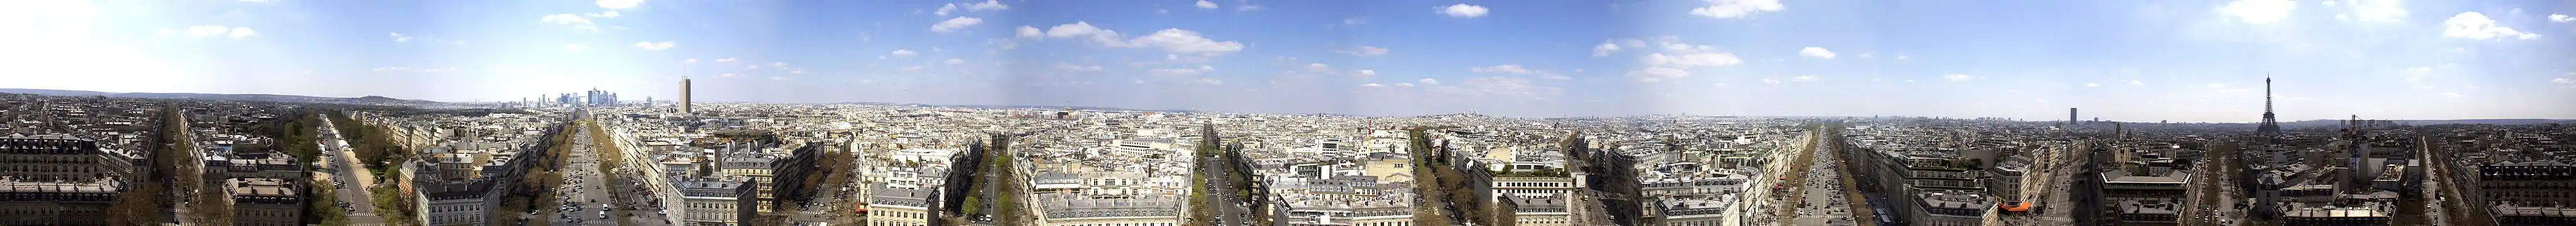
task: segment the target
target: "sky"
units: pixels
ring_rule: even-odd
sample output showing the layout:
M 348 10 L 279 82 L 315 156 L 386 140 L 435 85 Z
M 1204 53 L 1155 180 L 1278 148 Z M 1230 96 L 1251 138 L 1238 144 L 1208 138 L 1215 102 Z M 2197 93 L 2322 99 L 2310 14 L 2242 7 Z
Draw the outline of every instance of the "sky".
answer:
M 369 95 L 442 101 L 508 101 L 595 89 L 619 92 L 624 99 L 675 99 L 684 76 L 700 102 L 828 103 L 833 102 L 1072 106 L 1272 113 L 1327 113 L 1384 116 L 1466 113 L 1521 117 L 1650 115 L 2009 117 L 2030 120 L 2063 120 L 2064 108 L 2080 108 L 2083 118 L 2121 121 L 2248 122 L 2259 120 L 2268 75 L 2276 111 L 2284 121 L 2358 117 L 2380 119 L 2576 118 L 2576 12 L 2576 4 L 2562 1 L 1934 1 L 1625 0 L 1621 1 L 1247 1 L 1243 0 L 1069 1 L 769 1 L 629 0 L 574 1 L 337 1 L 301 0 L 204 1 L 92 1 L 0 1 L 0 87 L 128 92 L 252 93 L 350 97 Z

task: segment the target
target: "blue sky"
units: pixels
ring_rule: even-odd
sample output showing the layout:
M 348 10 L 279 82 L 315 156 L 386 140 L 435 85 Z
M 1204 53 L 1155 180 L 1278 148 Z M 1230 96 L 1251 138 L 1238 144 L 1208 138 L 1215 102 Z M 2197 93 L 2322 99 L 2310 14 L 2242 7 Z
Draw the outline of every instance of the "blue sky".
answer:
M 2258 119 L 2265 73 L 2276 79 L 2277 107 L 2286 121 L 2354 116 L 2385 119 L 2576 118 L 2576 19 L 2576 5 L 2559 1 L 2079 1 L 2043 2 L 1670 0 L 1606 1 L 736 1 L 628 0 L 592 1 L 34 1 L 1 2 L 0 68 L 12 74 L 0 87 L 136 92 L 264 93 L 327 96 L 380 96 L 447 101 L 501 101 L 592 89 L 616 91 L 631 99 L 675 97 L 680 76 L 692 78 L 700 101 L 1065 105 L 1256 112 L 1397 115 L 1460 113 L 1537 117 L 1662 114 L 2001 117 L 2047 120 L 2061 118 L 2064 108 L 2082 108 L 2085 116 L 2124 121 L 2241 122 Z

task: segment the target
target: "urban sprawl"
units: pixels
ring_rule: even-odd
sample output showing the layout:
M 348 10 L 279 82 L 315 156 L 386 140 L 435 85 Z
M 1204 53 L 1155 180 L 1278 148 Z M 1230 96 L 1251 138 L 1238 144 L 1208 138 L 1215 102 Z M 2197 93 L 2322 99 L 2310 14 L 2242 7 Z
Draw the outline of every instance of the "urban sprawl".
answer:
M 2303 124 L 2276 122 L 2268 108 L 2259 124 L 2081 121 L 2073 108 L 2066 120 L 2035 121 L 1993 118 L 1644 116 L 1536 119 L 1461 114 L 1397 117 L 1085 109 L 1054 107 L 967 107 L 900 104 L 766 104 L 617 99 L 615 92 L 591 91 L 509 102 L 435 103 L 374 97 L 280 102 L 18 94 L 0 96 L 0 225 L 852 225 L 879 226 L 1015 225 L 1075 226 L 1744 225 L 2576 225 L 2576 124 L 2417 124 L 2359 118 Z

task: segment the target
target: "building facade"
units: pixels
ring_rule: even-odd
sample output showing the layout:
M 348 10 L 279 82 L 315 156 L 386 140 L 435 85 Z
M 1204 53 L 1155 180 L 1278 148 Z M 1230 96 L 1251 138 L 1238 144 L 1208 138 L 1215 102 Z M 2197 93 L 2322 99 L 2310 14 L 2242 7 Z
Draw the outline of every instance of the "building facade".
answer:
M 302 195 L 297 193 L 296 187 L 287 180 L 280 179 L 252 178 L 228 179 L 226 185 L 230 193 L 233 203 L 235 225 L 250 226 L 292 226 L 303 225 L 301 221 L 304 210 Z

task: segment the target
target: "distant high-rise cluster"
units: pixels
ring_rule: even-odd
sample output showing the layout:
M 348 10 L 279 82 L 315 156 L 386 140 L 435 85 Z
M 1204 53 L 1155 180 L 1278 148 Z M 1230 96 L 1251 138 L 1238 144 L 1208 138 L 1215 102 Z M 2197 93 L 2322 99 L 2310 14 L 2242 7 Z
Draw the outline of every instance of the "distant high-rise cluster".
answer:
M 586 92 L 584 103 L 580 103 L 580 105 L 591 106 L 599 106 L 603 107 L 612 106 L 616 106 L 618 99 L 616 93 L 594 89 Z

